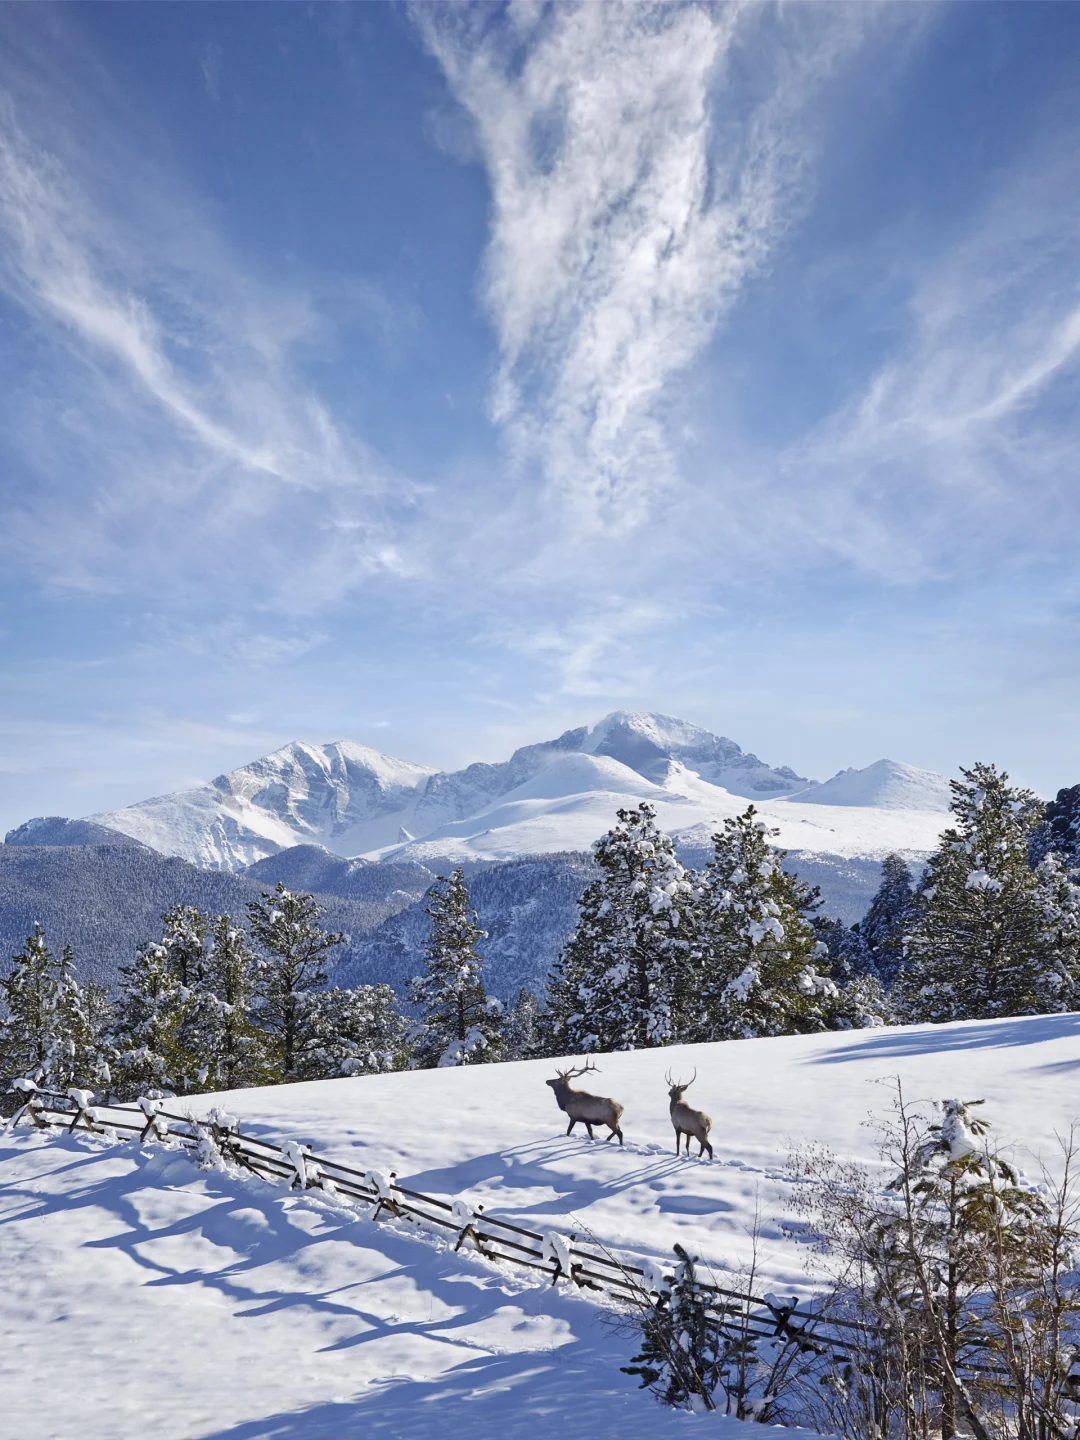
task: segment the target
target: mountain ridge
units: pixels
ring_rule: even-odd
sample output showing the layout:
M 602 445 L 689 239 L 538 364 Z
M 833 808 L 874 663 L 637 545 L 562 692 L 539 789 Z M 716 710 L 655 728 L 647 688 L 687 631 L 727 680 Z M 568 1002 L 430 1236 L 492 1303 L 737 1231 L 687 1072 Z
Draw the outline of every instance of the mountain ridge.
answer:
M 724 736 L 660 712 L 613 711 L 594 725 L 572 728 L 554 739 L 518 747 L 506 761 L 473 763 L 455 772 L 442 771 L 384 754 L 356 742 L 292 743 L 203 785 L 88 817 L 89 822 L 130 836 L 162 853 L 181 856 L 200 866 L 237 871 L 296 844 L 317 843 L 338 855 L 401 862 L 503 860 L 524 854 L 587 849 L 613 823 L 617 808 L 646 800 L 656 805 L 661 825 L 672 832 L 714 827 L 753 801 L 786 847 L 847 856 L 879 856 L 891 849 L 922 856 L 935 844 L 946 780 L 895 762 L 874 762 L 889 772 L 864 781 L 868 804 L 847 771 L 822 785 L 786 766 L 772 767 Z

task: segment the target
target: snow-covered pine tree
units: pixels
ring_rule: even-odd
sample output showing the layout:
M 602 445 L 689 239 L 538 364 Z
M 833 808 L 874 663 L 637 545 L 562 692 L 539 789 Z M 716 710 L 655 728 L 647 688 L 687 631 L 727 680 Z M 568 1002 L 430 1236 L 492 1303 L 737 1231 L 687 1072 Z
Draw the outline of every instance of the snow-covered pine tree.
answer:
M 913 922 L 916 911 L 913 880 L 909 866 L 901 856 L 894 853 L 887 856 L 883 862 L 879 887 L 859 928 L 871 954 L 874 969 L 886 990 L 894 984 L 902 962 L 905 935 Z
M 551 1039 L 557 1053 L 577 1054 L 670 1044 L 685 1037 L 685 1011 L 691 1000 L 696 939 L 697 878 L 677 861 L 672 840 L 657 827 L 654 808 L 645 802 L 637 808 L 617 811 L 618 824 L 595 844 L 594 857 L 601 874 L 582 894 L 577 929 L 566 946 L 549 982 L 547 1010 Z
M 463 871 L 459 866 L 449 878 L 439 877 L 428 893 L 425 909 L 433 922 L 424 957 L 425 971 L 410 983 L 410 1000 L 422 1013 L 413 1037 L 415 1063 L 421 1068 L 462 1065 L 503 1058 L 503 1016 L 500 1001 L 487 997 L 482 978 L 482 962 L 475 948 L 486 936 L 471 905 Z
M 209 1088 L 229 1089 L 262 1083 L 268 1079 L 265 1051 L 266 1035 L 257 1023 L 255 1008 L 257 1002 L 260 973 L 259 962 L 244 931 L 238 928 L 227 913 L 214 918 L 211 929 L 211 948 L 203 960 L 202 991 L 209 998 L 200 1015 L 203 1050 L 209 1070 Z
M 397 1007 L 395 994 L 388 984 L 358 986 L 352 990 L 332 989 L 309 992 L 306 997 L 305 1036 L 298 1064 L 298 1075 L 304 1079 L 321 1079 L 385 1072 L 405 1068 L 409 1055 L 408 1023 Z
M 111 1083 L 110 1059 L 112 1051 L 108 1036 L 112 1015 L 112 1007 L 107 988 L 92 981 L 84 986 L 78 982 L 72 946 L 65 945 L 56 973 L 56 1039 L 51 1067 L 51 1078 L 58 1088 L 66 1089 L 71 1086 L 102 1092 L 107 1091 Z
M 1034 859 L 1041 860 L 1049 850 L 1055 852 L 1068 872 L 1075 876 L 1080 876 L 1080 783 L 1071 787 L 1059 789 L 1055 799 L 1046 806 L 1043 823 L 1039 833 L 1039 847 Z
M 194 991 L 198 988 L 203 978 L 207 952 L 206 942 L 210 923 L 208 917 L 194 906 L 178 904 L 162 915 L 163 930 L 161 944 L 166 952 L 168 963 L 181 987 Z
M 310 894 L 290 892 L 281 881 L 273 893 L 267 893 L 248 906 L 250 935 L 265 954 L 259 973 L 260 1004 L 257 1021 L 265 1034 L 270 1077 L 277 1082 L 295 1080 L 306 1036 L 306 1026 L 309 1013 L 308 993 L 325 987 L 327 976 L 324 968 L 329 952 L 347 938 L 321 929 L 319 906 Z
M 187 998 L 170 964 L 167 950 L 158 942 L 140 944 L 132 964 L 120 967 L 120 990 L 110 1040 L 116 1055 L 112 1070 L 114 1088 L 120 1100 L 130 1100 L 154 1091 L 175 1092 L 181 1088 L 188 1061 L 178 1038 L 187 1008 Z
M 177 1021 L 173 1084 L 182 1093 L 205 1088 L 212 1072 L 214 1057 L 213 1038 L 218 1007 L 206 975 L 210 919 L 195 906 L 179 904 L 163 914 L 161 946 L 165 953 L 167 966 L 179 985 L 179 1013 Z
M 5 1090 L 13 1079 L 25 1076 L 39 1076 L 39 1083 L 48 1083 L 47 1073 L 57 1041 L 57 966 L 40 925 L 36 922 L 21 951 L 12 958 L 12 968 L 0 982 L 8 1012 L 7 1016 L 0 1024 L 0 1060 Z
M 828 962 L 830 977 L 839 982 L 846 982 L 855 976 L 874 973 L 875 969 L 870 950 L 859 923 L 849 927 L 839 920 L 814 919 L 814 927 L 819 939 L 824 943 L 828 951 Z
M 641 1377 L 642 1388 L 649 1387 L 667 1405 L 678 1408 L 715 1410 L 714 1394 L 721 1379 L 722 1336 L 708 1314 L 708 1294 L 697 1275 L 696 1262 L 680 1244 L 674 1246 L 677 1263 L 671 1281 L 660 1291 L 656 1303 L 643 1311 L 641 1317 L 641 1349 L 623 1372 Z
M 507 1059 L 516 1060 L 538 1057 L 544 1052 L 542 1025 L 538 997 L 527 987 L 521 986 L 516 1003 L 506 1013 L 504 1024 L 504 1039 Z
M 906 1020 L 930 1022 L 1066 1011 L 1076 1007 L 1080 974 L 1080 944 L 1076 932 L 1076 896 L 1057 857 L 1049 854 L 1035 870 L 1029 863 L 1029 849 L 1044 808 L 1032 792 L 1009 785 L 1007 774 L 980 762 L 953 781 L 952 826 L 944 832 L 918 894 L 919 912 L 906 940 L 907 963 L 895 986 L 896 998 Z
M 752 805 L 740 816 L 725 820 L 723 831 L 713 836 L 714 854 L 703 875 L 701 911 L 702 956 L 692 1037 L 707 1040 L 809 1032 L 827 1028 L 838 998 L 838 988 L 824 971 L 828 958 L 827 947 L 818 938 L 811 918 L 820 902 L 816 893 L 782 868 L 783 852 L 770 848 L 770 832 Z
M 820 963 L 839 992 L 831 1007 L 827 1022 L 830 1028 L 846 1029 L 880 1025 L 890 1023 L 891 1011 L 883 986 L 876 973 L 871 953 L 858 923 L 848 928 L 842 921 L 816 918 L 814 924 L 816 933 L 828 950 L 827 964 L 823 956 Z

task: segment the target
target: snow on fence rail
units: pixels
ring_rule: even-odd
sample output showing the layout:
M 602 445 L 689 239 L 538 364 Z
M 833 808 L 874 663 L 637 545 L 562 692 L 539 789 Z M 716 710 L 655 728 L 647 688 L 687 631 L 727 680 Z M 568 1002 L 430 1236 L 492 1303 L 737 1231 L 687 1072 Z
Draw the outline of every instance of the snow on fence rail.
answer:
M 141 1098 L 134 1104 L 95 1103 L 91 1092 L 73 1089 L 64 1094 L 39 1089 L 31 1080 L 20 1080 L 15 1086 L 25 1099 L 7 1124 L 13 1128 L 24 1116 L 46 1131 L 61 1123 L 70 1132 L 81 1130 L 116 1138 L 121 1131 L 141 1141 L 169 1139 L 190 1150 L 213 1156 L 214 1152 L 260 1178 L 372 1205 L 371 1220 L 387 1216 L 456 1233 L 455 1251 L 469 1239 L 482 1258 L 541 1271 L 553 1286 L 561 1280 L 639 1306 L 653 1304 L 664 1280 L 660 1266 L 629 1264 L 601 1250 L 581 1243 L 574 1234 L 536 1233 L 461 1200 L 429 1196 L 398 1183 L 394 1174 L 359 1170 L 322 1155 L 295 1141 L 279 1143 L 241 1133 L 235 1118 L 213 1108 L 205 1120 L 167 1110 L 159 1099 Z M 710 1317 L 720 1332 L 741 1337 L 784 1338 L 809 1351 L 844 1359 L 854 1350 L 845 1333 L 857 1327 L 850 1322 L 799 1308 L 797 1296 L 789 1302 L 716 1286 L 702 1286 L 711 1294 Z

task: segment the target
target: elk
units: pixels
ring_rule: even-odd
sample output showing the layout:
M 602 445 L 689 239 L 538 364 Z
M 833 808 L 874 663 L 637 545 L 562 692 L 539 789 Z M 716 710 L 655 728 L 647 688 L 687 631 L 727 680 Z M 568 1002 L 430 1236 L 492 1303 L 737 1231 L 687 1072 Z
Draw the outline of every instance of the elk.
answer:
M 578 1121 L 585 1124 L 590 1140 L 594 1140 L 593 1125 L 606 1125 L 610 1130 L 605 1142 L 617 1134 L 621 1146 L 624 1137 L 618 1122 L 625 1108 L 613 1099 L 595 1096 L 572 1087 L 569 1081 L 596 1069 L 595 1065 L 588 1063 L 583 1067 L 558 1072 L 556 1078 L 545 1081 L 553 1090 L 558 1106 L 571 1118 L 565 1134 L 569 1135 Z
M 710 1117 L 703 1112 L 692 1108 L 683 1102 L 683 1095 L 696 1078 L 696 1066 L 691 1082 L 677 1083 L 669 1070 L 665 1078 L 669 1088 L 670 1116 L 676 1135 L 676 1153 L 680 1153 L 682 1137 L 686 1136 L 686 1155 L 690 1155 L 689 1146 L 691 1137 L 699 1141 L 699 1158 L 707 1148 L 711 1161 L 713 1157 L 713 1148 L 707 1137 L 712 1123 Z

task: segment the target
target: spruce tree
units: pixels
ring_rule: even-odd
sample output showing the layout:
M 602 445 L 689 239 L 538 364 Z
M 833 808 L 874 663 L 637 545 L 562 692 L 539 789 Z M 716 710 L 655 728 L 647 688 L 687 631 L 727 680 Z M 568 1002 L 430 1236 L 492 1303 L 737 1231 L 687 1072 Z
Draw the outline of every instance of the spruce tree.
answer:
M 265 954 L 259 975 L 260 1004 L 258 1014 L 259 1023 L 266 1036 L 268 1062 L 272 1079 L 286 1082 L 298 1078 L 300 1060 L 304 1048 L 310 1011 L 307 995 L 326 986 L 325 963 L 330 950 L 345 942 L 345 936 L 321 929 L 319 908 L 312 895 L 291 892 L 280 881 L 273 893 L 267 893 L 248 907 L 250 934 Z
M 140 944 L 132 964 L 120 967 L 120 991 L 111 1038 L 116 1055 L 112 1078 L 120 1100 L 130 1100 L 153 1092 L 176 1092 L 182 1090 L 189 1060 L 179 1037 L 188 1008 L 188 999 L 170 965 L 168 951 L 158 942 Z
M 210 1088 L 229 1089 L 262 1083 L 269 1078 L 266 1066 L 266 1035 L 257 1023 L 256 1010 L 260 973 L 259 962 L 244 931 L 236 927 L 227 913 L 214 918 L 211 930 L 212 946 L 203 961 L 202 989 L 207 1001 L 201 1010 L 201 1042 L 209 1070 Z
M 906 1020 L 930 1022 L 1055 1012 L 1076 1008 L 1080 962 L 1076 894 L 1056 855 L 1049 855 L 1033 870 L 1028 853 L 1044 807 L 1031 792 L 1009 785 L 1008 776 L 991 765 L 977 764 L 952 783 L 954 824 L 944 832 L 919 892 L 919 911 L 907 939 L 907 965 L 896 985 L 897 997 Z
M 463 871 L 459 866 L 448 879 L 441 876 L 429 891 L 425 908 L 433 923 L 425 950 L 425 972 L 410 983 L 410 1000 L 421 1012 L 420 1024 L 414 1034 L 415 1063 L 422 1068 L 462 1065 L 503 1058 L 502 1004 L 487 997 L 482 978 L 482 962 L 475 948 L 486 936 L 471 905 Z
M 311 992 L 306 996 L 305 1039 L 298 1065 L 299 1078 L 320 1079 L 381 1073 L 404 1068 L 409 1055 L 408 1023 L 398 1009 L 394 993 L 390 985 L 381 984 Z
M 72 946 L 65 945 L 56 973 L 56 1038 L 51 1068 L 53 1083 L 63 1090 L 73 1086 L 83 1089 L 106 1091 L 111 1081 L 109 1030 L 112 1016 L 112 1007 L 107 988 L 95 982 L 83 986 L 78 982 Z
M 868 947 L 876 974 L 887 989 L 895 982 L 903 960 L 904 938 L 914 919 L 915 913 L 914 887 L 910 868 L 902 857 L 894 853 L 887 856 L 883 862 L 879 887 L 859 928 Z
M 540 1005 L 536 995 L 527 987 L 521 986 L 516 1003 L 507 1011 L 504 1024 L 504 1040 L 507 1059 L 516 1060 L 538 1057 L 545 1053 Z
M 838 988 L 821 969 L 828 961 L 827 946 L 819 940 L 811 919 L 820 902 L 816 893 L 782 868 L 783 852 L 769 848 L 770 832 L 751 805 L 742 815 L 725 821 L 723 831 L 713 835 L 714 856 L 704 872 L 701 907 L 702 958 L 697 989 L 698 1002 L 693 1037 L 708 1040 L 809 1032 L 826 1028 L 838 997 Z
M 0 1055 L 3 1065 L 3 1078 L 8 1081 L 25 1076 L 37 1076 L 39 1084 L 49 1083 L 48 1071 L 57 1039 L 57 984 L 56 965 L 40 925 L 36 922 L 21 951 L 12 957 L 12 968 L 1 981 L 8 1012 L 0 1033 Z
M 1036 863 L 1051 851 L 1057 854 L 1064 868 L 1075 877 L 1080 877 L 1080 783 L 1071 787 L 1059 789 L 1055 799 L 1047 805 L 1043 822 L 1038 835 L 1037 848 L 1034 858 Z
M 837 988 L 837 995 L 830 1006 L 827 1021 L 829 1028 L 840 1029 L 860 1028 L 890 1023 L 891 1009 L 883 986 L 876 973 L 871 953 L 858 922 L 849 928 L 840 921 L 814 919 L 815 931 L 829 953 L 817 962 Z
M 721 1381 L 723 1338 L 715 1322 L 710 1319 L 708 1305 L 709 1293 L 698 1278 L 696 1262 L 680 1244 L 674 1246 L 677 1262 L 672 1279 L 662 1288 L 655 1303 L 642 1312 L 641 1321 L 641 1348 L 629 1366 L 623 1367 L 623 1372 L 640 1377 L 642 1388 L 648 1387 L 668 1406 L 692 1410 L 698 1400 L 706 1410 L 715 1410 L 714 1393 Z
M 207 940 L 210 927 L 210 919 L 194 906 L 179 904 L 163 914 L 161 946 L 165 953 L 165 963 L 178 984 L 178 1009 L 173 1066 L 173 1084 L 182 1094 L 206 1087 L 213 1065 L 212 1038 L 217 1007 L 212 988 L 207 983 Z
M 562 954 L 549 983 L 548 1007 L 551 1041 L 556 1053 L 626 1050 L 673 1043 L 684 1036 L 686 1008 L 692 1003 L 691 989 L 696 940 L 696 878 L 678 862 L 671 839 L 657 828 L 653 806 L 643 802 L 637 809 L 617 811 L 618 824 L 595 844 L 594 855 L 600 874 L 581 895 L 577 929 Z

